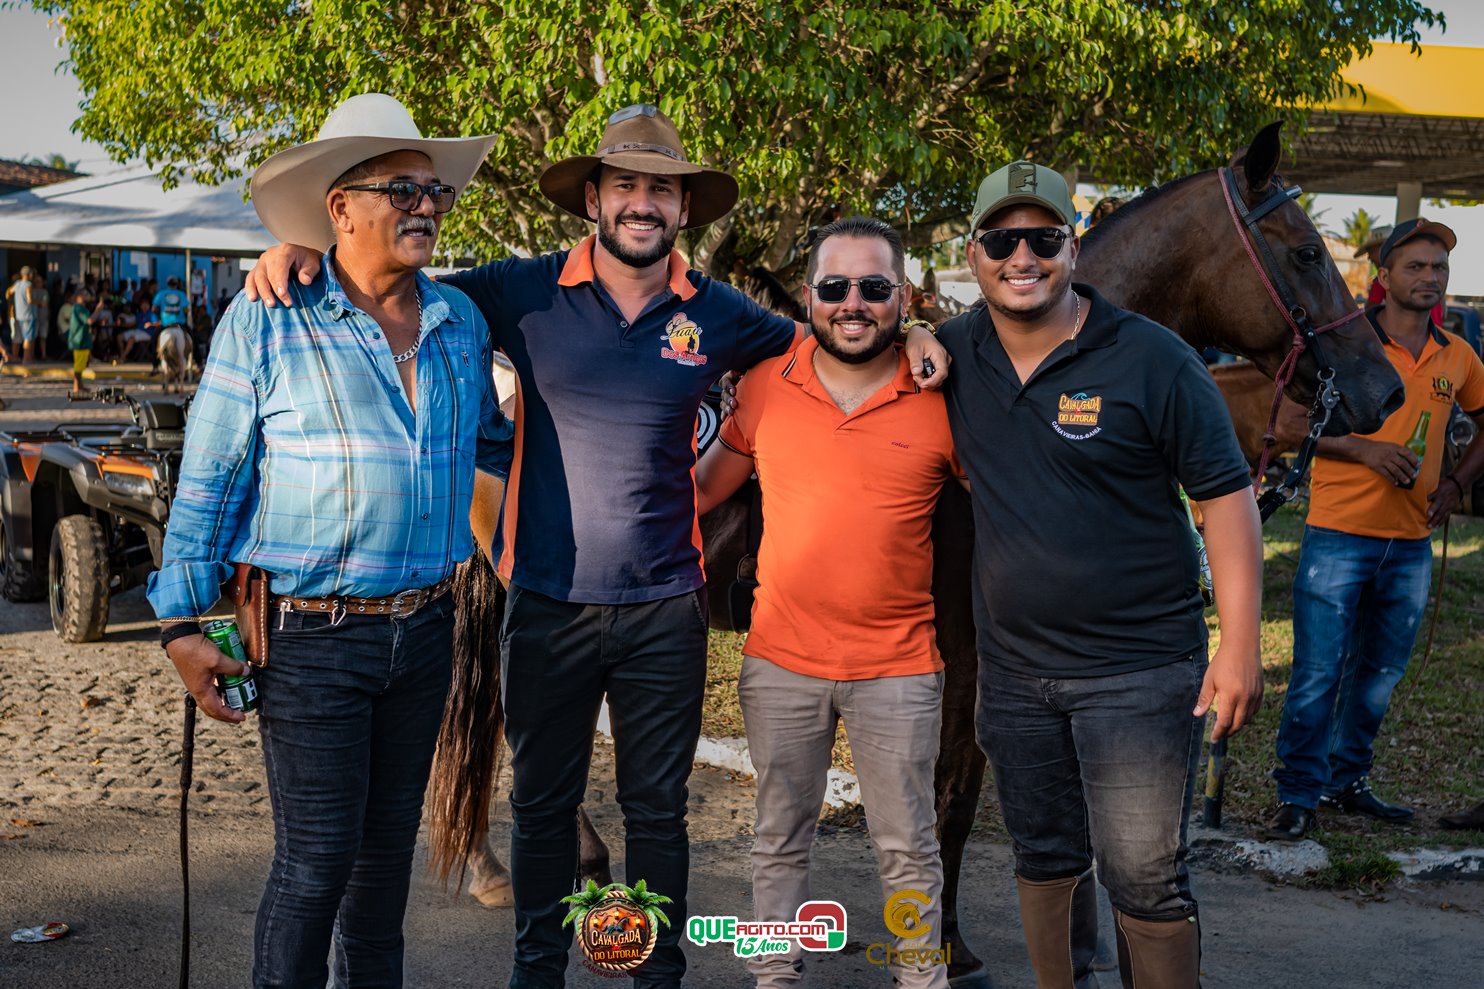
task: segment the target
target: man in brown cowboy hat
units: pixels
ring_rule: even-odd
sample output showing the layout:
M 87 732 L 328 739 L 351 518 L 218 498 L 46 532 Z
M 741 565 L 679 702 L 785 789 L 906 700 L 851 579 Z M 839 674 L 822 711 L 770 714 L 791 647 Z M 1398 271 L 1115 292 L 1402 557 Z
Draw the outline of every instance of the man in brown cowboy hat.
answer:
M 465 294 L 424 277 L 441 221 L 488 151 L 493 138 L 424 139 L 402 104 L 383 94 L 361 94 L 338 105 L 314 140 L 268 158 L 253 177 L 254 206 L 270 231 L 324 251 L 321 275 L 295 288 L 296 308 L 275 310 L 238 298 L 222 321 L 194 404 L 161 569 L 149 578 L 149 599 L 163 625 L 161 639 L 180 676 L 205 713 L 221 721 L 243 722 L 212 686 L 215 674 L 242 676 L 244 667 L 200 633 L 235 562 L 266 571 L 272 618 L 257 629 L 259 723 L 275 826 L 275 857 L 256 918 L 253 986 L 324 987 L 333 942 L 336 986 L 401 986 L 403 955 L 402 923 L 424 793 L 450 679 L 453 605 L 447 593 L 454 568 L 474 550 L 467 523 L 476 465 L 498 472 L 509 464 L 511 429 L 497 409 L 489 374 L 488 329 Z
M 694 481 L 696 416 L 706 390 L 722 374 L 784 353 L 801 338 L 805 327 L 763 309 L 734 288 L 690 269 L 673 247 L 679 230 L 711 223 L 734 207 L 739 187 L 729 175 L 688 161 L 673 122 L 651 104 L 624 107 L 610 117 L 596 153 L 555 162 L 541 175 L 540 188 L 553 203 L 599 228 L 572 250 L 487 264 L 447 279 L 472 297 L 517 373 L 515 459 L 506 496 L 498 571 L 509 581 L 502 663 L 506 735 L 513 752 L 511 876 L 517 922 L 511 989 L 562 987 L 571 935 L 561 925 L 577 864 L 576 811 L 583 798 L 599 706 L 607 695 L 615 747 L 617 795 L 626 823 L 626 877 L 676 901 L 670 916 L 686 916 L 687 871 L 686 786 L 699 733 L 707 648 L 707 614 Z M 291 303 L 287 283 L 296 269 L 301 280 L 317 270 L 312 253 L 281 246 L 270 251 L 249 279 L 248 292 Z M 678 925 L 662 932 L 649 960 L 633 972 L 636 986 L 678 987 L 685 969 Z M 926 330 L 915 330 L 907 348 L 919 383 L 937 384 L 946 374 L 946 354 Z M 931 379 L 920 375 L 925 355 L 938 367 Z

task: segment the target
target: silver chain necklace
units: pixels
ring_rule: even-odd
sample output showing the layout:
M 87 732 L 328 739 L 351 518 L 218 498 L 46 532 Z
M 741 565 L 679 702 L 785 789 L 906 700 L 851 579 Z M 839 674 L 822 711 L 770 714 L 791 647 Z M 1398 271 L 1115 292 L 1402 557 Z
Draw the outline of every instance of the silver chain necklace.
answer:
M 1080 295 L 1074 291 L 1073 293 L 1075 301 L 1073 328 L 1069 339 L 1075 340 L 1080 330 L 1080 316 L 1081 302 Z
M 404 363 L 415 357 L 420 347 L 421 339 L 421 329 L 423 310 L 420 292 L 414 287 L 418 316 L 418 324 L 417 337 L 412 346 L 402 353 L 393 356 L 394 364 L 400 364 Z

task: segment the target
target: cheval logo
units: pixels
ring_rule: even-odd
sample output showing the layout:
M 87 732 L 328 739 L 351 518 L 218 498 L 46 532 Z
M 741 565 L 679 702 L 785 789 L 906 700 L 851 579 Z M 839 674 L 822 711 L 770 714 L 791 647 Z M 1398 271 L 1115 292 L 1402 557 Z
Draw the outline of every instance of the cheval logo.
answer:
M 701 328 L 681 311 L 672 317 L 666 327 L 665 346 L 662 347 L 661 356 L 687 365 L 706 365 L 708 357 L 698 351 Z
M 1432 378 L 1432 399 L 1448 404 L 1453 403 L 1453 384 L 1450 379 L 1442 375 Z
M 670 898 L 647 891 L 645 880 L 640 880 L 632 889 L 620 883 L 614 883 L 600 888 L 590 879 L 585 889 L 561 900 L 573 906 L 562 925 L 575 922 L 578 941 L 587 967 L 598 974 L 611 977 L 622 976 L 648 959 L 656 943 L 659 923 L 669 926 L 669 921 L 658 905 L 673 902 Z
M 1099 420 L 1103 405 L 1102 396 L 1088 396 L 1084 391 L 1069 395 L 1063 392 L 1058 399 L 1056 420 L 1052 424 L 1057 433 L 1068 439 L 1079 440 L 1090 438 L 1100 432 Z

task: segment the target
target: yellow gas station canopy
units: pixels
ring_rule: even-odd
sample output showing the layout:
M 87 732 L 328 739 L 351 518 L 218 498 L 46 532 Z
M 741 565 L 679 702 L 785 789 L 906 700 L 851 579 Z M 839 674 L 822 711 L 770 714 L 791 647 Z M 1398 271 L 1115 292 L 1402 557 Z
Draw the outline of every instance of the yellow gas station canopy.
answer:
M 1341 74 L 1345 82 L 1361 88 L 1361 92 L 1346 91 L 1311 111 L 1309 130 L 1295 142 L 1293 157 L 1281 168 L 1285 177 L 1312 192 L 1394 195 L 1400 183 L 1420 183 L 1425 197 L 1484 199 L 1484 49 L 1427 45 L 1415 53 L 1409 45 L 1376 42 L 1370 56 L 1352 63 Z

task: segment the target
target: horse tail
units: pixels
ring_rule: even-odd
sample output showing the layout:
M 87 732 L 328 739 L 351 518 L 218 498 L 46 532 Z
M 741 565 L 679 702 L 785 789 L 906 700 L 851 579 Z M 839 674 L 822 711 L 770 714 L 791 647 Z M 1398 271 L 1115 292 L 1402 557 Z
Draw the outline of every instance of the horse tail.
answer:
M 445 882 L 457 865 L 461 884 L 467 859 L 486 840 L 492 791 L 499 772 L 499 756 L 503 740 L 503 711 L 500 694 L 500 631 L 505 602 L 505 592 L 484 554 L 477 551 L 457 569 L 452 592 L 455 603 L 452 679 L 434 758 L 427 795 L 429 811 L 429 865 Z

